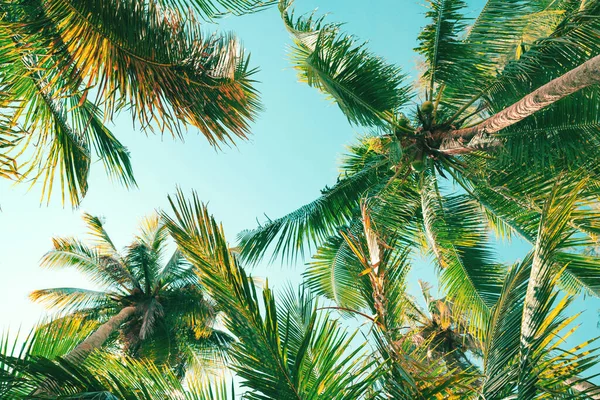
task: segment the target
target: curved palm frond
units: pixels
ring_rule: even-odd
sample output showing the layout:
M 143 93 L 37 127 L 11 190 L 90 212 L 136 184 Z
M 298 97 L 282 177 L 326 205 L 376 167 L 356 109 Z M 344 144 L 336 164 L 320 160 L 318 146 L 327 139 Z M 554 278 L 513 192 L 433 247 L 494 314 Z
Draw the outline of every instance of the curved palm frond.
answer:
M 363 283 L 369 285 L 367 276 L 361 275 L 365 268 L 356 257 L 344 237 L 339 234 L 328 238 L 323 245 L 318 248 L 316 252 L 303 275 L 306 285 L 314 293 L 334 301 L 337 306 L 353 310 L 360 310 L 366 308 L 368 304 L 365 300 L 363 294 Z
M 98 291 L 76 288 L 52 288 L 33 291 L 29 296 L 31 300 L 42 304 L 48 308 L 53 309 L 57 309 L 62 313 L 70 314 L 73 313 L 84 313 L 88 310 L 95 310 L 115 308 L 117 304 L 107 293 Z
M 89 277 L 93 283 L 116 288 L 118 290 L 127 290 L 138 285 L 136 280 L 134 280 L 130 272 L 122 266 L 120 262 L 109 257 L 104 257 L 99 254 L 97 250 L 89 247 L 79 240 L 72 238 L 53 238 L 54 250 L 46 253 L 42 259 L 41 263 L 43 267 L 52 268 L 56 268 L 73 267 Z
M 136 185 L 128 152 L 104 124 L 122 109 L 129 107 L 144 129 L 166 131 L 181 136 L 184 128 L 190 125 L 198 128 L 212 145 L 233 143 L 235 138 L 245 138 L 249 132 L 249 125 L 260 108 L 248 59 L 232 35 L 203 35 L 193 15 L 179 9 L 185 2 L 177 0 L 154 1 L 140 5 L 136 1 L 120 0 L 109 2 L 77 2 L 58 0 L 37 0 L 32 2 L 2 5 L 0 24 L 3 93 L 0 103 L 9 113 L 6 118 L 11 129 L 5 133 L 18 134 L 21 130 L 30 134 L 15 153 L 27 158 L 20 178 L 43 183 L 43 197 L 50 199 L 56 175 L 60 175 L 63 202 L 67 195 L 74 206 L 85 196 L 93 149 L 105 165 L 108 174 L 128 186 Z M 262 9 L 273 3 L 250 0 L 199 0 L 187 3 L 196 6 L 204 17 L 216 16 L 219 10 L 238 14 Z M 16 173 L 12 158 L 2 154 L 5 175 Z
M 479 98 L 481 91 L 489 88 L 508 63 L 519 59 L 522 54 L 535 40 L 548 36 L 567 11 L 573 11 L 573 6 L 568 1 L 488 0 L 472 25 L 468 27 L 464 38 L 461 38 L 460 45 L 462 47 L 461 58 L 455 58 L 456 68 L 469 72 L 448 77 L 442 98 L 444 105 L 453 109 L 458 109 L 460 104 L 463 112 L 470 105 Z
M 222 227 L 217 224 L 194 194 L 190 202 L 179 191 L 177 196 L 170 199 L 175 217 L 165 216 L 166 223 L 179 246 L 201 275 L 203 281 L 211 295 L 226 313 L 225 325 L 240 340 L 233 346 L 232 357 L 235 361 L 234 368 L 243 381 L 242 385 L 252 390 L 247 396 L 251 398 L 281 397 L 298 398 L 357 398 L 375 379 L 370 375 L 365 378 L 369 365 L 357 364 L 357 356 L 361 350 L 350 350 L 350 337 L 342 331 L 337 322 L 313 310 L 302 340 L 302 346 L 286 346 L 287 338 L 281 334 L 285 329 L 278 324 L 279 313 L 273 293 L 266 284 L 262 294 L 263 302 L 259 303 L 256 289 L 229 249 L 224 237 Z M 310 353 L 315 354 L 315 359 L 305 356 Z M 317 374 L 316 379 L 309 379 L 310 374 Z
M 502 283 L 503 269 L 495 263 L 484 222 L 477 205 L 464 196 L 459 196 L 443 198 L 437 186 L 437 181 L 432 176 L 422 187 L 422 206 L 423 224 L 428 243 L 440 269 L 440 281 L 442 287 L 454 305 L 454 311 L 459 315 L 465 313 L 475 334 L 480 336 L 485 327 L 491 308 L 499 295 Z
M 317 247 L 330 236 L 334 234 L 339 227 L 348 223 L 354 216 L 358 215 L 358 208 L 360 200 L 366 193 L 376 193 L 385 187 L 381 182 L 383 176 L 393 176 L 387 159 L 372 151 L 365 151 L 364 143 L 351 148 L 351 152 L 341 170 L 348 174 L 342 173 L 336 184 L 321 191 L 322 195 L 316 200 L 283 217 L 269 221 L 264 225 L 250 231 L 241 232 L 240 237 L 241 255 L 244 260 L 252 263 L 260 260 L 270 245 L 275 243 L 272 260 L 279 255 L 289 260 L 305 253 L 305 246 L 312 247 Z
M 278 0 L 188 0 L 159 0 L 159 4 L 167 7 L 174 8 L 184 14 L 190 12 L 190 9 L 196 12 L 202 18 L 209 21 L 214 20 L 227 15 L 242 15 L 261 11 L 275 4 Z
M 466 5 L 463 0 L 430 0 L 429 5 L 429 10 L 426 14 L 427 18 L 431 19 L 431 23 L 425 26 L 418 37 L 419 45 L 415 50 L 424 56 L 427 65 L 422 77 L 429 87 L 428 98 L 433 99 L 435 85 L 442 85 L 449 80 L 461 80 L 459 76 L 472 74 L 475 67 L 475 63 L 466 68 L 469 54 L 467 46 L 459 39 L 466 27 L 466 20 L 462 13 Z
M 576 210 L 577 194 L 583 186 L 579 185 L 569 185 L 565 188 L 556 187 L 546 203 L 540 224 L 535 248 L 521 264 L 512 268 L 507 276 L 501 296 L 493 311 L 484 349 L 484 371 L 487 377 L 484 383 L 483 392 L 487 398 L 502 398 L 517 393 L 520 397 L 532 398 L 541 393 L 557 393 L 582 380 L 576 376 L 586 371 L 598 356 L 593 352 L 582 350 L 588 342 L 569 350 L 560 350 L 559 346 L 573 333 L 574 329 L 562 333 L 578 315 L 567 317 L 562 316 L 570 300 L 568 296 L 559 301 L 555 288 L 562 270 L 556 275 L 552 254 L 569 245 L 568 237 L 573 233 L 567 227 L 568 214 Z
M 390 125 L 399 110 L 410 98 L 410 88 L 404 85 L 404 77 L 399 68 L 387 63 L 381 58 L 373 55 L 362 45 L 355 45 L 356 39 L 351 36 L 342 34 L 338 24 L 326 24 L 323 17 L 317 18 L 313 15 L 295 19 L 290 9 L 293 2 L 289 0 L 280 0 L 279 7 L 282 18 L 295 43 L 291 57 L 293 65 L 298 71 L 301 80 L 327 94 L 339 107 L 351 123 L 369 126 Z

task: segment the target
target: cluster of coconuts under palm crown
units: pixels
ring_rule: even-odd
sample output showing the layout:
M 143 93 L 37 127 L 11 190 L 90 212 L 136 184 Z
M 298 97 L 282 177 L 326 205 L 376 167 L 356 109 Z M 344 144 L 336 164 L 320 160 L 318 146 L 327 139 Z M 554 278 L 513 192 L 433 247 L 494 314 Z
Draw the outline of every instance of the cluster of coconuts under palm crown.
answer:
M 449 131 L 456 128 L 448 122 L 440 124 L 436 122 L 436 105 L 431 101 L 427 100 L 417 107 L 414 126 L 409 118 L 402 114 L 394 120 L 394 135 L 391 137 L 387 135 L 371 142 L 370 147 L 377 152 L 383 152 L 385 147 L 392 163 L 396 169 L 400 168 L 404 165 L 410 164 L 410 169 L 416 173 L 421 173 L 426 169 L 429 161 L 435 162 L 441 157 L 448 157 L 440 149 L 443 140 Z

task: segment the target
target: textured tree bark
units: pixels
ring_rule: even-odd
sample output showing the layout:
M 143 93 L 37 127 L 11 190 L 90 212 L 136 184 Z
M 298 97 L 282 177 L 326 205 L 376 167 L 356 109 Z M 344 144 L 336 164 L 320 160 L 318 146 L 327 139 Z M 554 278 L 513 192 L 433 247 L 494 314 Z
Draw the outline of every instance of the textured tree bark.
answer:
M 111 318 L 88 337 L 74 348 L 73 350 L 63 357 L 63 359 L 72 363 L 77 363 L 82 361 L 93 351 L 101 347 L 112 333 L 116 331 L 119 327 L 135 313 L 136 309 L 134 306 L 129 306 L 124 308 L 116 315 Z
M 450 137 L 456 139 L 468 140 L 479 134 L 492 134 L 510 126 L 522 120 L 540 110 L 571 94 L 594 84 L 600 83 L 600 55 L 591 59 L 563 75 L 549 82 L 521 99 L 517 102 L 494 115 L 477 125 L 469 128 L 455 130 L 448 133 Z
M 585 380 L 577 382 L 576 378 L 570 378 L 566 380 L 567 384 L 571 385 L 572 389 L 576 391 L 581 393 L 585 393 L 590 399 L 596 400 L 600 399 L 600 387 L 597 386 Z
M 116 315 L 112 317 L 62 358 L 74 365 L 80 363 L 88 357 L 92 351 L 101 347 L 112 333 L 116 331 L 123 323 L 133 316 L 136 310 L 135 306 L 129 306 L 124 308 Z M 33 395 L 50 394 L 51 390 L 48 387 L 52 380 L 47 379 L 36 389 Z

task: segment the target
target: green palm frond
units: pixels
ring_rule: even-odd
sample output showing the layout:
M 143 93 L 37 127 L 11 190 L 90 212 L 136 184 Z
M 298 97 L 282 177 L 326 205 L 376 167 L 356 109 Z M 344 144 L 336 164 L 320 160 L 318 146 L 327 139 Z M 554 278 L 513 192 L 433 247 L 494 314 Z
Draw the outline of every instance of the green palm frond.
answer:
M 429 245 L 440 270 L 440 282 L 443 289 L 454 305 L 454 311 L 458 314 L 467 313 L 474 334 L 479 335 L 485 328 L 491 308 L 497 299 L 500 292 L 504 270 L 495 263 L 484 221 L 476 203 L 464 196 L 442 197 L 433 176 L 422 187 L 422 210 L 424 231 Z
M 91 215 L 84 212 L 82 217 L 87 226 L 89 234 L 93 240 L 94 246 L 102 253 L 116 259 L 121 258 L 118 251 L 104 227 L 104 221 L 99 217 Z
M 563 332 L 577 316 L 566 317 L 562 316 L 570 300 L 568 296 L 559 301 L 555 288 L 564 267 L 557 273 L 553 261 L 553 254 L 570 245 L 569 237 L 574 232 L 568 228 L 569 215 L 577 209 L 577 194 L 586 183 L 558 185 L 547 200 L 540 223 L 535 247 L 530 255 L 518 266 L 511 269 L 508 275 L 498 303 L 494 308 L 486 340 L 486 347 L 484 351 L 484 369 L 487 377 L 483 388 L 486 398 L 503 398 L 515 392 L 524 398 L 532 398 L 545 391 L 552 393 L 561 387 L 569 387 L 576 377 L 590 367 L 596 355 L 580 350 L 588 344 L 583 344 L 570 351 L 559 350 L 559 347 L 574 330 Z
M 469 72 L 447 79 L 443 97 L 444 105 L 456 109 L 458 105 L 465 106 L 477 99 L 482 90 L 489 89 L 497 78 L 499 71 L 503 70 L 508 62 L 520 59 L 519 54 L 538 38 L 547 36 L 558 23 L 565 12 L 573 8 L 568 1 L 487 0 L 481 12 L 467 31 L 465 37 L 461 41 L 462 58 L 456 59 L 457 67 Z
M 338 306 L 352 310 L 360 310 L 366 308 L 368 304 L 365 300 L 363 290 L 364 284 L 368 284 L 368 277 L 359 275 L 364 271 L 364 267 L 356 257 L 344 237 L 338 234 L 327 239 L 323 245 L 318 249 L 304 274 L 305 283 L 312 292 L 335 302 Z
M 169 371 L 158 367 L 146 360 L 142 361 L 129 358 L 118 358 L 106 353 L 96 353 L 82 364 L 75 365 L 61 359 L 51 360 L 44 357 L 22 354 L 20 358 L 4 354 L 0 355 L 0 362 L 11 370 L 8 375 L 3 375 L 5 385 L 0 386 L 0 393 L 5 398 L 55 398 L 100 399 L 113 400 L 120 399 L 135 400 L 164 399 L 207 400 L 228 400 L 233 398 L 233 391 L 229 389 L 226 381 L 198 381 L 184 386 L 178 377 Z M 46 394 L 33 394 L 38 387 L 43 387 Z
M 524 174 L 524 169 L 492 175 L 485 182 L 468 173 L 462 174 L 472 182 L 464 181 L 462 183 L 474 199 L 485 209 L 489 219 L 490 213 L 496 224 L 503 223 L 503 229 L 509 229 L 528 242 L 534 244 L 545 198 L 551 194 L 554 186 L 562 182 L 572 181 L 576 182 L 587 175 L 586 171 L 578 170 L 571 174 L 555 177 L 550 179 L 542 174 L 528 173 Z M 595 260 L 581 255 L 585 248 L 596 243 L 599 231 L 598 214 L 592 206 L 597 200 L 597 190 L 595 184 L 588 184 L 585 190 L 580 193 L 578 201 L 581 207 L 570 214 L 568 224 L 570 228 L 578 232 L 582 239 L 572 244 L 573 248 L 568 251 L 560 251 L 555 253 L 556 263 L 567 266 L 561 277 L 560 285 L 571 293 L 579 292 L 598 293 L 594 280 L 596 268 L 593 264 Z
M 49 359 L 55 359 L 65 355 L 97 328 L 99 322 L 82 318 L 58 318 L 51 321 L 42 323 L 35 327 L 30 339 L 25 341 L 26 351 L 29 356 L 42 357 Z
M 468 49 L 462 41 L 460 37 L 466 27 L 466 20 L 462 13 L 466 5 L 463 0 L 430 0 L 429 5 L 429 10 L 426 15 L 432 22 L 424 27 L 418 38 L 420 44 L 415 50 L 424 56 L 427 66 L 421 78 L 426 81 L 429 88 L 428 97 L 433 101 L 434 85 L 443 85 L 447 80 L 460 79 L 459 75 L 468 74 L 475 68 L 463 68 L 467 63 Z
M 132 286 L 138 286 L 137 281 L 133 279 L 132 274 L 116 260 L 106 257 L 101 256 L 97 250 L 89 247 L 79 240 L 72 238 L 53 238 L 54 249 L 43 256 L 41 263 L 43 267 L 50 268 L 56 268 L 73 267 L 89 277 L 93 283 L 103 285 L 115 287 L 118 290 L 126 290 Z
M 291 10 L 292 1 L 280 0 L 279 7 L 283 20 L 295 43 L 291 57 L 293 65 L 298 71 L 301 80 L 327 94 L 340 108 L 351 123 L 369 126 L 379 126 L 392 123 L 397 112 L 410 98 L 410 88 L 404 85 L 404 77 L 399 68 L 372 54 L 362 45 L 355 45 L 356 39 L 340 32 L 339 24 L 326 24 L 323 18 L 318 18 L 313 15 L 295 18 Z
M 531 268 L 532 257 L 529 255 L 524 261 L 510 268 L 505 278 L 500 298 L 493 308 L 484 343 L 483 356 L 484 363 L 483 368 L 486 375 L 482 390 L 485 396 L 491 398 L 501 398 L 508 395 L 512 389 L 517 373 L 515 366 L 518 362 L 514 360 L 519 353 L 520 343 L 521 324 L 523 305 L 529 276 Z
M 312 311 L 300 342 L 297 330 L 294 339 L 295 346 L 287 346 L 287 339 L 283 334 L 286 328 L 279 325 L 280 312 L 290 312 L 294 310 L 279 310 L 275 298 L 267 283 L 262 293 L 263 302 L 259 303 L 257 290 L 230 250 L 224 237 L 222 227 L 217 224 L 195 195 L 188 202 L 180 191 L 175 198 L 170 198 L 175 218 L 164 216 L 171 233 L 184 253 L 195 266 L 209 292 L 226 314 L 225 324 L 238 340 L 232 350 L 233 367 L 243 381 L 241 385 L 251 390 L 246 397 L 254 399 L 275 398 L 358 398 L 375 378 L 364 377 L 370 365 L 358 364 L 356 359 L 361 349 L 349 350 L 352 336 L 348 336 L 337 323 L 325 314 Z M 306 356 L 314 353 L 314 358 Z
M 588 173 L 597 179 L 599 172 L 596 164 L 591 161 L 597 157 L 599 151 L 598 134 L 600 127 L 600 114 L 597 106 L 599 94 L 597 88 L 587 88 L 562 100 L 505 130 L 498 134 L 504 144 L 503 149 L 498 152 L 497 159 L 494 164 L 505 168 L 509 167 L 513 169 L 526 168 L 532 168 L 550 175 L 555 171 L 574 171 L 585 168 Z M 585 146 L 586 156 L 582 157 L 581 146 Z
M 84 314 L 86 310 L 103 310 L 115 308 L 117 304 L 114 299 L 110 298 L 105 292 L 76 288 L 52 288 L 33 291 L 29 296 L 32 301 L 39 303 L 50 309 L 54 309 L 67 314 L 75 312 Z
M 275 4 L 278 0 L 188 0 L 159 0 L 159 4 L 177 9 L 184 14 L 190 12 L 190 8 L 202 18 L 210 21 L 230 14 L 239 15 L 258 12 Z
M 521 99 L 523 95 L 578 66 L 600 52 L 600 41 L 597 34 L 600 27 L 600 21 L 598 17 L 599 1 L 588 1 L 583 8 L 565 11 L 561 20 L 547 37 L 543 37 L 531 44 L 531 48 L 521 56 L 518 60 L 508 63 L 491 88 L 487 99 L 493 111 L 497 111 Z
M 87 181 L 94 151 L 105 166 L 109 175 L 127 186 L 135 186 L 135 181 L 128 151 L 105 126 L 121 109 L 129 108 L 144 130 L 169 131 L 180 137 L 188 125 L 197 128 L 212 145 L 228 144 L 249 134 L 249 125 L 260 108 L 248 58 L 233 35 L 226 34 L 207 36 L 200 32 L 199 24 L 183 5 L 195 6 L 204 18 L 213 18 L 222 11 L 238 14 L 260 10 L 273 3 L 250 0 L 185 1 L 173 0 L 150 2 L 140 6 L 136 1 L 120 0 L 110 2 L 77 2 L 58 0 L 38 0 L 21 4 L 2 5 L 0 28 L 3 91 L 0 104 L 7 112 L 5 135 L 27 132 L 27 140 L 22 140 L 15 153 L 25 159 L 20 178 L 43 183 L 43 195 L 49 202 L 56 177 L 60 177 L 63 202 L 67 197 L 76 206 L 87 193 Z M 4 175 L 16 175 L 13 158 L 3 153 L 1 159 Z
M 370 149 L 365 151 L 366 147 L 362 144 L 353 147 L 342 168 L 342 174 L 334 186 L 322 189 L 322 195 L 316 200 L 283 217 L 268 222 L 251 231 L 241 232 L 240 237 L 241 255 L 244 260 L 253 263 L 260 260 L 271 244 L 275 242 L 273 257 L 281 256 L 289 260 L 305 253 L 305 247 L 318 247 L 341 226 L 347 224 L 354 216 L 358 215 L 359 200 L 367 193 L 376 193 L 385 187 L 381 182 L 381 176 L 392 176 L 393 172 L 389 168 L 388 160 Z M 352 170 L 359 170 L 355 174 Z
M 190 286 L 196 286 L 200 285 L 200 281 L 192 266 L 185 258 L 179 250 L 175 250 L 169 260 L 159 274 L 157 278 L 157 284 L 162 286 L 163 285 L 168 288 L 172 287 L 175 288 Z
M 165 15 L 153 2 L 139 8 L 135 2 L 125 0 L 109 6 L 102 2 L 66 2 L 59 0 L 45 3 L 45 15 L 51 22 L 64 21 L 56 28 L 70 54 L 86 54 L 86 57 L 72 57 L 78 72 L 90 79 L 89 85 L 94 86 L 111 109 L 120 108 L 123 100 L 132 106 L 142 125 L 146 126 L 156 119 L 160 128 L 178 131 L 180 122 L 196 126 L 214 144 L 232 139 L 230 134 L 244 138 L 248 130 L 248 120 L 252 119 L 257 106 L 256 95 L 250 84 L 247 60 L 232 36 L 204 38 L 196 24 L 190 23 L 178 12 L 173 11 Z

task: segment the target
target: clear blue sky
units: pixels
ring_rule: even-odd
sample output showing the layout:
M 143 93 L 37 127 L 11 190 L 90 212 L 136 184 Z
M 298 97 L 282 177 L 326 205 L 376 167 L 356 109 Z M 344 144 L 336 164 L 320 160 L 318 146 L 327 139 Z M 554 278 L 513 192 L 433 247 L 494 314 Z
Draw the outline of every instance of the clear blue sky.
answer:
M 40 206 L 38 186 L 27 192 L 27 186 L 12 187 L 7 181 L 0 181 L 0 277 L 0 328 L 21 326 L 28 330 L 44 311 L 26 298 L 33 289 L 60 286 L 90 287 L 86 281 L 73 271 L 50 271 L 39 269 L 39 258 L 51 248 L 51 236 L 79 236 L 83 234 L 82 212 L 105 216 L 109 232 L 117 244 L 127 245 L 141 217 L 160 207 L 167 207 L 166 196 L 179 185 L 186 191 L 197 190 L 201 198 L 208 202 L 212 213 L 223 222 L 230 241 L 234 242 L 238 231 L 256 226 L 256 218 L 262 221 L 265 213 L 271 217 L 278 217 L 315 198 L 322 187 L 335 181 L 339 156 L 360 130 L 349 125 L 344 116 L 317 91 L 299 83 L 287 60 L 287 51 L 290 41 L 276 8 L 258 14 L 223 19 L 220 27 L 206 25 L 207 32 L 217 29 L 235 31 L 252 54 L 252 64 L 261 67 L 257 77 L 265 109 L 253 127 L 253 136 L 246 142 L 217 153 L 193 129 L 189 132 L 184 143 L 165 137 L 146 135 L 134 129 L 127 114 L 122 114 L 111 128 L 130 150 L 139 189 L 127 190 L 105 177 L 102 164 L 93 165 L 89 194 L 77 210 L 62 206 L 59 201 Z M 423 2 L 410 0 L 382 0 L 370 2 L 354 0 L 296 0 L 299 11 L 310 11 L 318 6 L 321 13 L 330 12 L 330 21 L 347 22 L 344 29 L 369 42 L 370 49 L 392 62 L 401 65 L 406 73 L 415 78 L 416 55 L 413 51 L 419 30 L 425 23 Z M 300 262 L 296 267 L 259 266 L 253 274 L 268 277 L 272 285 L 281 287 L 287 279 L 297 281 L 303 267 Z M 575 309 L 585 311 L 581 321 L 585 324 L 578 335 L 581 339 L 599 335 L 596 327 L 598 300 L 576 301 Z M 499 245 L 500 256 L 505 261 L 512 261 L 524 255 L 529 248 L 521 242 Z M 432 281 L 434 276 L 429 265 L 422 261 L 415 266 L 413 276 Z M 468 2 L 476 11 L 481 5 L 481 0 Z

